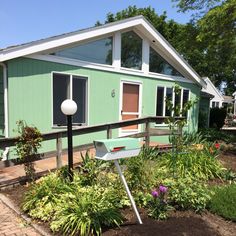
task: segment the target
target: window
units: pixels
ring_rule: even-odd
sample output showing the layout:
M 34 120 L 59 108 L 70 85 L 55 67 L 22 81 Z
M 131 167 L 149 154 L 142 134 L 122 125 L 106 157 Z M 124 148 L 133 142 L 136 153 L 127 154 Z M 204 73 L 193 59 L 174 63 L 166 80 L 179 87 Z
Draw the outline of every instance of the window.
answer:
M 176 112 L 180 114 L 176 114 L 179 116 L 183 116 L 188 117 L 188 112 L 184 111 L 183 109 L 189 100 L 189 97 L 190 91 L 186 89 L 181 89 L 179 93 L 174 93 L 173 88 L 161 87 L 158 86 L 157 88 L 157 92 L 156 111 L 156 116 L 169 116 L 173 115 L 171 107 L 170 108 L 171 104 L 174 104 L 175 107 L 179 106 L 179 111 Z M 182 115 L 181 113 L 182 110 Z
M 179 76 L 183 77 L 180 73 L 167 62 L 151 47 L 150 46 L 149 63 L 149 71 L 152 72 L 157 73 L 174 76 Z
M 214 108 L 218 107 L 219 109 L 219 102 L 216 102 L 212 101 L 212 108 Z
M 182 107 L 182 108 L 186 108 L 185 107 L 189 100 L 189 90 L 184 89 L 183 92 Z M 188 110 L 184 109 L 182 113 L 182 116 L 186 117 L 187 119 L 188 115 Z
M 163 115 L 164 109 L 163 111 L 164 103 L 164 89 L 166 88 L 162 87 L 157 87 L 157 101 L 156 105 L 157 103 L 156 112 L 156 116 L 165 116 Z
M 121 39 L 121 65 L 122 67 L 136 69 L 141 70 L 142 66 L 142 40 L 137 34 L 132 31 L 129 32 L 123 33 L 122 32 Z
M 112 56 L 113 38 L 111 37 L 107 37 L 109 38 L 106 38 L 87 43 L 74 47 L 65 49 L 57 52 L 52 53 L 51 55 L 55 55 L 57 56 L 75 59 L 96 63 L 112 65 Z
M 61 103 L 66 99 L 73 99 L 77 104 L 77 111 L 75 115 L 73 115 L 73 124 L 82 124 L 86 123 L 86 95 L 87 79 L 84 77 L 70 75 L 55 73 L 53 73 L 53 125 L 58 126 L 62 126 L 66 125 L 66 117 L 61 111 Z

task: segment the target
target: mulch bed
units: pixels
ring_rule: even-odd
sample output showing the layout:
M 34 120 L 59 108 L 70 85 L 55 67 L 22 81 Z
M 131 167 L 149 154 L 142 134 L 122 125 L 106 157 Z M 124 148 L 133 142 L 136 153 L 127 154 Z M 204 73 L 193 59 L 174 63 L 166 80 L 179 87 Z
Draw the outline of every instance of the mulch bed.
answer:
M 227 221 L 220 217 L 210 213 L 206 211 L 200 215 L 195 213 L 191 211 L 176 211 L 172 212 L 168 220 L 164 221 L 157 221 L 152 219 L 148 217 L 144 209 L 139 209 L 141 217 L 143 224 L 139 225 L 131 208 L 123 210 L 123 214 L 126 219 L 125 223 L 119 228 L 110 229 L 104 230 L 102 236 L 147 236 L 164 235 L 173 236 L 177 235 L 188 236 L 198 236 L 202 235 L 207 236 L 236 236 L 236 223 L 234 222 Z M 14 188 L 2 191 L 5 195 L 11 199 L 16 205 L 20 206 L 23 194 L 27 190 L 27 186 L 19 186 Z M 224 166 L 231 169 L 236 172 L 236 153 L 225 153 L 220 155 L 220 159 Z M 46 230 L 44 231 L 50 232 L 47 224 L 41 222 L 37 222 Z

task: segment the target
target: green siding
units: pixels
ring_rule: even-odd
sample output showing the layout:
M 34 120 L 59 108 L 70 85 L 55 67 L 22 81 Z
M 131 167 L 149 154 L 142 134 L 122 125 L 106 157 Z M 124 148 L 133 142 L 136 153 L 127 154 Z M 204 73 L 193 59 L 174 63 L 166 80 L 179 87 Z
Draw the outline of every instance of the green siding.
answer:
M 200 103 L 199 108 L 200 106 L 199 119 L 202 119 L 200 120 L 199 120 L 199 124 L 201 127 L 202 128 L 208 128 L 209 126 L 210 107 L 210 98 L 205 97 L 201 97 L 200 99 Z
M 88 109 L 89 125 L 101 124 L 108 122 L 116 122 L 119 118 L 120 81 L 125 80 L 138 81 L 142 82 L 142 116 L 155 115 L 156 105 L 156 86 L 174 86 L 174 82 L 141 77 L 82 68 L 73 66 L 24 58 L 20 58 L 8 61 L 9 79 L 9 130 L 11 136 L 16 136 L 16 132 L 12 131 L 16 128 L 16 121 L 23 119 L 30 125 L 32 124 L 39 128 L 41 132 L 55 131 L 52 127 L 52 72 L 61 72 L 88 77 Z M 85 135 L 74 138 L 74 144 L 81 144 L 106 137 L 105 131 L 93 134 Z M 188 130 L 192 131 L 197 129 L 198 106 L 197 104 L 191 112 Z M 179 86 L 190 89 L 191 93 L 191 100 L 199 96 L 200 90 L 196 84 L 186 83 L 180 83 Z M 55 142 L 48 142 L 44 146 L 44 150 L 55 149 Z M 118 134 L 118 129 L 112 133 L 115 138 Z M 110 96 L 113 89 L 115 90 L 115 97 Z
M 0 65 L 0 137 L 3 137 L 4 135 L 4 96 L 3 81 L 3 69 Z

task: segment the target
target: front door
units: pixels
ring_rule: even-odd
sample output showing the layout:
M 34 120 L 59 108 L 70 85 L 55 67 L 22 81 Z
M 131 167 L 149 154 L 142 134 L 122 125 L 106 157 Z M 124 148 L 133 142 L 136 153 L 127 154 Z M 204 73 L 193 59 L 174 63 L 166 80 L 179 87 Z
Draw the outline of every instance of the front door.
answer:
M 122 82 L 122 93 L 121 110 L 120 115 L 121 113 L 121 120 L 125 120 L 139 118 L 140 116 L 140 91 L 141 85 L 138 83 Z M 129 126 L 121 128 L 121 136 L 130 134 L 138 132 L 139 128 L 139 125 L 131 125 L 133 126 Z

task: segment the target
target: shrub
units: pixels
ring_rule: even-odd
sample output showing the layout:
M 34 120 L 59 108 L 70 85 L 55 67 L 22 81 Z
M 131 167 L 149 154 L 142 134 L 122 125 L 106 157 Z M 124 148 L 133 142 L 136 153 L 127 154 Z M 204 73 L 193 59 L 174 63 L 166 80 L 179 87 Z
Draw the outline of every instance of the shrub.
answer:
M 33 181 L 35 178 L 35 171 L 34 164 L 31 159 L 36 156 L 37 152 L 38 154 L 38 149 L 41 147 L 42 137 L 40 132 L 36 127 L 32 126 L 32 127 L 27 125 L 24 121 L 21 120 L 17 122 L 18 128 L 17 126 L 17 131 L 20 136 L 19 135 L 18 140 L 16 143 L 16 152 L 19 158 L 25 161 L 27 161 L 24 165 L 25 173 L 29 180 Z
M 33 183 L 30 187 L 28 191 L 25 193 L 22 205 L 23 212 L 24 211 L 28 212 L 31 217 L 40 219 L 44 221 L 49 220 L 52 216 L 55 210 L 55 208 L 57 201 L 61 194 L 71 191 L 71 187 L 60 178 L 58 177 L 58 173 L 50 173 L 50 174 L 46 176 L 41 178 L 37 183 Z
M 206 206 L 209 200 L 210 200 L 211 192 L 208 188 L 207 185 L 202 183 L 203 182 L 198 181 L 193 177 L 185 177 L 187 178 L 182 178 L 174 179 L 167 181 L 166 180 L 166 185 L 169 185 L 169 198 L 173 205 L 178 208 L 185 209 L 192 209 L 198 212 L 206 208 Z
M 193 176 L 198 179 L 203 179 L 205 180 L 217 177 L 220 177 L 223 172 L 224 168 L 216 158 L 218 151 L 214 145 L 212 146 L 206 144 L 204 145 L 192 146 L 192 148 L 187 149 L 185 153 L 180 153 L 170 152 L 163 154 L 159 161 L 158 166 L 168 168 L 169 172 L 173 174 L 173 176 L 183 177 L 188 176 Z
M 132 190 L 137 192 L 140 191 L 149 191 L 152 186 L 154 185 L 155 181 L 155 168 L 156 162 L 152 160 L 150 160 L 141 154 L 139 156 L 130 158 L 126 160 L 125 160 L 124 164 L 125 164 L 127 168 L 125 172 L 126 177 L 128 184 L 131 189 Z
M 215 142 L 216 140 L 221 141 L 225 141 L 223 142 L 229 143 L 236 142 L 236 136 L 232 134 L 226 133 L 213 128 L 209 128 L 211 129 L 207 129 L 201 130 L 201 132 L 202 136 L 207 140 L 205 141 L 211 142 Z
M 210 111 L 210 127 L 217 128 L 218 130 L 222 128 L 223 127 L 227 112 L 225 108 L 221 108 L 215 107 L 216 108 L 211 108 Z
M 104 226 L 119 225 L 122 221 L 122 217 L 120 213 L 113 205 L 108 197 L 107 191 L 108 190 L 95 185 L 89 187 L 77 188 L 73 194 L 63 194 L 56 208 L 56 212 L 50 226 L 53 231 L 61 231 L 65 234 L 74 235 L 80 233 L 81 236 L 86 235 L 100 235 L 103 224 Z
M 109 163 L 104 161 L 94 159 L 93 157 L 89 156 L 89 154 L 87 151 L 84 156 L 81 152 L 82 163 L 79 165 L 79 172 L 81 175 L 81 182 L 83 186 L 96 184 L 97 182 L 97 178 L 100 172 L 104 170 L 109 167 Z
M 236 185 L 235 183 L 230 185 L 219 187 L 215 187 L 214 189 L 214 193 L 209 204 L 209 209 L 210 211 L 219 215 L 229 220 L 236 221 Z

